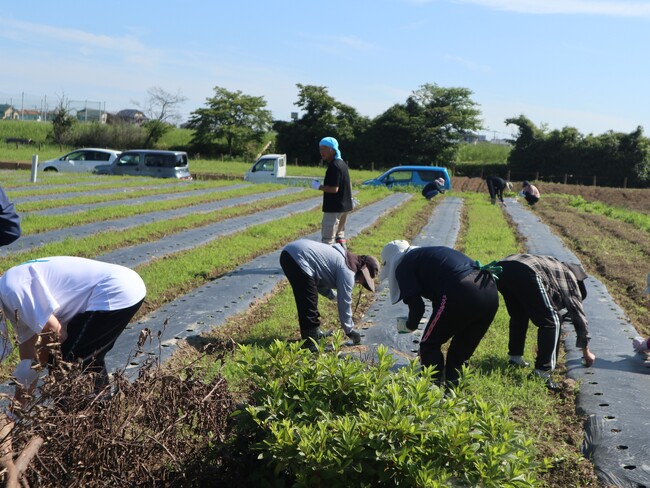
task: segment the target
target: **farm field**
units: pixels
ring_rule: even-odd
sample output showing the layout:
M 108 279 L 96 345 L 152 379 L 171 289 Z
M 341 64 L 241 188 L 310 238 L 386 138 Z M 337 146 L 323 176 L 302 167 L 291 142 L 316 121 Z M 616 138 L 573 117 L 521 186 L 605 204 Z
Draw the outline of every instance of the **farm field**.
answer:
M 264 254 L 280 249 L 284 243 L 317 230 L 320 222 L 318 202 L 307 204 L 317 193 L 299 189 L 280 195 L 285 188 L 273 185 L 237 187 L 242 181 L 198 181 L 173 185 L 157 180 L 128 180 L 86 176 L 75 179 L 73 187 L 67 186 L 68 179 L 45 176 L 31 189 L 28 171 L 2 172 L 0 179 L 11 199 L 35 199 L 17 203 L 18 210 L 24 215 L 25 235 L 21 240 L 41 236 L 41 242 L 12 249 L 0 255 L 3 269 L 36 256 L 70 254 L 97 257 L 183 235 L 194 229 L 205 229 L 205 233 L 224 232 L 208 226 L 280 208 L 264 222 L 251 222 L 177 252 L 152 253 L 135 267 L 145 279 L 149 293 L 140 317 Z M 643 294 L 646 270 L 638 263 L 649 263 L 648 230 L 643 217 L 650 213 L 650 190 L 621 190 L 541 184 L 542 199 L 532 211 L 551 227 L 580 258 L 587 270 L 604 282 L 639 330 L 650 335 L 649 303 Z M 476 355 L 480 378 L 469 381 L 480 386 L 486 400 L 502 404 L 518 427 L 536 445 L 530 449 L 538 463 L 538 486 L 595 486 L 591 465 L 578 457 L 581 435 L 581 419 L 573 413 L 573 390 L 568 386 L 558 395 L 548 394 L 533 383 L 516 394 L 516 383 L 522 381 L 522 373 L 509 371 L 498 362 L 505 357 L 507 319 L 501 306 L 500 315 Z M 515 233 L 499 207 L 490 204 L 479 179 L 454 179 L 454 194 L 463 198 L 466 206 L 458 248 L 481 261 L 495 259 L 520 249 Z M 205 342 L 214 345 L 226 337 L 262 348 L 268 347 L 273 338 L 294 339 L 298 336 L 289 289 L 281 282 L 269 296 L 254 303 L 247 312 L 233 316 L 212 336 L 206 336 Z M 426 202 L 417 195 L 399 204 L 351 241 L 353 251 L 378 255 L 384 242 L 395 238 L 413 238 L 439 202 Z M 495 245 L 486 247 L 481 244 L 487 229 L 477 230 L 480 224 L 499 223 L 509 234 Z M 358 189 L 362 209 L 393 195 L 383 190 Z M 538 409 L 555 411 L 545 426 L 530 425 Z M 329 304 L 322 304 L 325 323 L 335 329 L 336 313 Z M 364 294 L 355 315 L 359 320 L 372 304 L 372 297 Z M 184 349 L 185 357 L 174 361 L 210 361 L 211 356 L 193 355 Z M 124 219 L 152 215 L 151 221 L 126 224 Z M 584 201 L 604 205 L 592 208 L 566 195 L 580 195 Z M 82 236 L 81 225 L 97 225 Z M 55 189 L 66 198 L 52 198 Z M 55 212 L 51 215 L 37 215 L 44 210 Z M 290 213 L 283 207 L 299 205 Z M 154 202 L 137 200 L 152 197 Z M 64 211 L 79 206 L 78 211 Z M 119 204 L 127 199 L 132 203 Z M 610 211 L 619 208 L 626 212 Z

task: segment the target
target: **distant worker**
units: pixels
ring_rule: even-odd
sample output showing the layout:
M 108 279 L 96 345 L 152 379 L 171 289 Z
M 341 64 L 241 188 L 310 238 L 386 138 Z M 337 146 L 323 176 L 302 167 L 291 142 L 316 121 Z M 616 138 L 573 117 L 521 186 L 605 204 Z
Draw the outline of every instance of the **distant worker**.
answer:
M 5 246 L 11 244 L 19 238 L 21 234 L 20 218 L 16 212 L 14 204 L 10 202 L 4 190 L 0 186 L 0 246 Z
M 532 206 L 540 200 L 540 193 L 537 187 L 533 185 L 528 181 L 524 181 L 523 183 L 521 195 L 525 198 L 529 205 Z
M 496 204 L 497 197 L 501 203 L 504 203 L 503 196 L 503 192 L 506 188 L 510 191 L 512 191 L 512 184 L 501 178 L 496 176 L 488 176 L 485 180 L 487 185 L 490 197 L 491 202 L 493 205 Z
M 440 177 L 427 184 L 423 189 L 421 193 L 427 200 L 429 200 L 436 196 L 440 193 L 445 193 L 445 182 L 444 178 Z
M 502 295 L 510 317 L 509 330 L 509 363 L 518 366 L 528 366 L 523 357 L 529 320 L 537 326 L 537 354 L 533 374 L 544 379 L 551 390 L 557 387 L 551 380 L 551 372 L 556 366 L 556 355 L 560 338 L 563 317 L 560 312 L 566 308 L 576 332 L 576 347 L 581 349 L 586 367 L 592 366 L 596 358 L 589 348 L 590 339 L 587 320 L 582 303 L 588 294 L 583 281 L 588 277 L 581 265 L 562 262 L 554 257 L 528 254 L 513 254 L 497 262 L 502 269 L 497 282 L 498 288 Z
M 633 341 L 633 347 L 636 352 L 640 352 L 647 353 L 650 349 L 650 338 L 636 337 Z M 644 294 L 650 294 L 650 274 L 649 272 L 646 278 L 647 286 Z
M 348 251 L 340 244 L 331 245 L 306 239 L 299 239 L 286 245 L 280 256 L 280 264 L 292 288 L 296 304 L 301 335 L 305 346 L 314 352 L 316 348 L 315 342 L 330 334 L 320 331 L 320 315 L 318 309 L 318 294 L 332 300 L 336 300 L 341 327 L 350 340 L 349 346 L 361 344 L 361 335 L 354 328 L 352 305 L 352 295 L 354 284 L 358 283 L 370 291 L 375 291 L 374 278 L 379 274 L 379 262 L 375 257 L 368 255 L 357 255 Z
M 62 359 L 67 362 L 81 362 L 85 372 L 96 374 L 96 385 L 99 389 L 109 382 L 104 358 L 144 301 L 146 290 L 144 282 L 136 272 L 123 266 L 79 257 L 58 256 L 32 260 L 13 267 L 4 273 L 0 279 L 0 301 L 5 317 L 11 321 L 17 336 L 20 362 L 14 373 L 17 384 L 15 397 L 24 405 L 25 401 L 24 394 L 33 391 L 38 374 L 32 367 L 33 361 L 45 367 L 51 360 L 47 344 L 60 343 Z
M 416 331 L 425 311 L 425 304 L 423 298 L 431 301 L 433 310 L 420 339 L 420 362 L 422 366 L 433 366 L 436 371 L 433 379 L 454 385 L 458 382 L 460 370 L 473 354 L 489 327 L 498 309 L 498 290 L 493 275 L 463 253 L 444 246 L 419 247 L 410 245 L 406 240 L 394 240 L 384 246 L 381 255 L 383 265 L 380 280 L 388 280 L 390 301 L 394 304 L 401 300 L 408 306 L 409 312 L 405 327 L 411 331 Z M 443 345 L 451 341 L 445 358 L 441 349 Z
M 323 215 L 321 227 L 322 242 L 331 245 L 336 242 L 346 247 L 345 229 L 348 213 L 352 211 L 353 207 L 351 182 L 347 163 L 342 159 L 337 139 L 331 137 L 324 137 L 319 144 L 320 157 L 328 164 L 322 186 L 318 180 L 312 180 L 312 188 L 323 192 L 323 202 L 322 207 Z

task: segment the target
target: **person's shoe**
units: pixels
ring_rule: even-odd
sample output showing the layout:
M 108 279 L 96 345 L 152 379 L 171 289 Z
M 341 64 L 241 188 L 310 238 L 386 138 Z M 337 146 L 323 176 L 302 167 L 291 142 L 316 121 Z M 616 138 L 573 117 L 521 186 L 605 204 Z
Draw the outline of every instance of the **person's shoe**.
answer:
M 351 340 L 346 343 L 346 346 L 355 346 L 361 344 L 361 335 L 357 332 L 354 330 L 347 334 L 347 337 Z
M 547 389 L 553 391 L 559 390 L 560 388 L 559 384 L 553 381 L 551 377 L 551 372 L 542 370 L 534 369 L 529 376 L 531 379 L 536 377 L 544 380 L 546 385 Z
M 324 332 L 318 328 L 316 334 L 318 340 L 325 338 L 331 337 L 333 335 L 333 331 L 328 331 Z
M 522 356 L 510 356 L 508 363 L 509 365 L 524 368 L 525 368 L 531 365 L 530 364 L 524 360 Z

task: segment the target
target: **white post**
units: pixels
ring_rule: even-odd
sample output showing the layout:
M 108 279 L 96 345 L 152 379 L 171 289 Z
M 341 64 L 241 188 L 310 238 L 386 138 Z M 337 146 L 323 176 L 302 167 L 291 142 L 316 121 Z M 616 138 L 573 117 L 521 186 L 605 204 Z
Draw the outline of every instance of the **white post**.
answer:
M 38 159 L 38 155 L 33 155 L 32 158 L 31 178 L 31 182 L 35 184 L 37 177 Z

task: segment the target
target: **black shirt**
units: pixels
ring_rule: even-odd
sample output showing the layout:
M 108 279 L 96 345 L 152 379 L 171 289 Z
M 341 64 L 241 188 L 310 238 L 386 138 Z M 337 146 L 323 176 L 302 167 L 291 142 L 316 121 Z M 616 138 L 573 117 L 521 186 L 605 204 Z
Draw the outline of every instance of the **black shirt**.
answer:
M 352 192 L 350 179 L 347 164 L 341 159 L 334 159 L 328 165 L 323 184 L 325 186 L 338 187 L 338 193 L 324 193 L 323 200 L 322 211 L 330 213 L 347 212 L 353 210 L 352 199 Z

